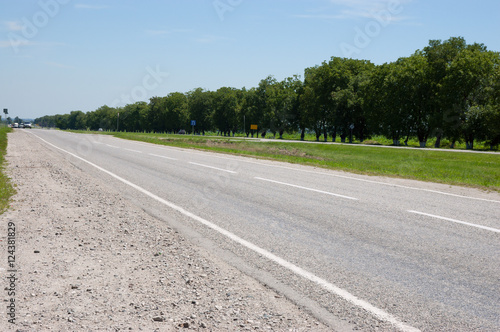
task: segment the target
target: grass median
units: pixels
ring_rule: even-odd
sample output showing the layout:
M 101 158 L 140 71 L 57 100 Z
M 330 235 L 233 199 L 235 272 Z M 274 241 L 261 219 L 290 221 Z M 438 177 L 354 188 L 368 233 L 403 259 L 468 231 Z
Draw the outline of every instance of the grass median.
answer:
M 388 176 L 479 188 L 487 190 L 500 191 L 500 154 L 491 154 L 467 152 L 457 152 L 425 150 L 414 148 L 386 148 L 355 145 L 325 144 L 297 143 L 280 141 L 262 142 L 255 140 L 246 140 L 238 138 L 171 135 L 144 133 L 114 133 L 114 137 L 184 148 L 193 148 L 237 155 L 242 155 L 339 170 L 362 174 Z
M 7 127 L 0 126 L 0 214 L 2 214 L 8 207 L 11 196 L 15 193 L 15 191 L 8 177 L 5 173 L 5 157 L 7 146 L 7 133 L 12 131 L 12 129 Z

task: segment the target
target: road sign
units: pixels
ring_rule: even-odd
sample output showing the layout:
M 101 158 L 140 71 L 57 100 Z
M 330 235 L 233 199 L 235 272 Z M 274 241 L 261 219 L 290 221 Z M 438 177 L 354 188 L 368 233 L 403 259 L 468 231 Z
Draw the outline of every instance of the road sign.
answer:
M 351 124 L 350 127 L 351 130 L 354 129 L 354 124 Z
M 196 120 L 191 120 L 191 126 L 195 126 L 196 124 Z
M 258 129 L 258 125 L 251 125 L 250 129 L 253 130 L 257 130 Z

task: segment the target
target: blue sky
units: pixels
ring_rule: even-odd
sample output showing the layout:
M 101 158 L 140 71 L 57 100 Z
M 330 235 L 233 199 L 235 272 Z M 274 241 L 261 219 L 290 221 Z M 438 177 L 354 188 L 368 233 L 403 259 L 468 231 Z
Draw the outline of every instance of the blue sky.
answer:
M 164 96 L 171 92 L 186 92 L 197 87 L 213 90 L 223 86 L 252 88 L 270 74 L 279 80 L 297 74 L 302 76 L 305 68 L 319 64 L 333 56 L 367 59 L 377 64 L 394 61 L 426 46 L 430 39 L 447 39 L 453 36 L 462 36 L 470 43 L 483 43 L 491 50 L 500 51 L 500 1 L 433 0 L 210 0 L 54 0 L 24 1 L 0 0 L 0 109 L 8 108 L 10 117 L 33 118 L 48 115 L 68 113 L 73 110 L 92 111 L 103 105 L 118 106 L 156 96 Z

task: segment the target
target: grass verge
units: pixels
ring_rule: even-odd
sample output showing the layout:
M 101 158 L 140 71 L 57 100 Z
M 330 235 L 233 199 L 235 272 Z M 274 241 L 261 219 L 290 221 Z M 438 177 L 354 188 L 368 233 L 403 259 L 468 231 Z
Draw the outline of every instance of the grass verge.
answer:
M 189 136 L 141 133 L 115 133 L 114 137 L 184 148 L 193 148 L 231 154 L 250 156 L 351 172 L 370 175 L 378 175 L 473 187 L 500 192 L 500 154 L 491 154 L 424 150 L 408 148 L 404 149 L 382 148 L 377 147 L 323 144 L 286 143 L 278 141 L 274 142 L 255 142 L 233 138 L 208 138 L 197 136 Z
M 5 157 L 7 146 L 7 133 L 13 130 L 7 127 L 0 127 L 0 214 L 3 214 L 8 207 L 11 196 L 15 193 L 15 191 L 11 184 L 9 179 L 6 175 L 4 171 L 5 161 Z

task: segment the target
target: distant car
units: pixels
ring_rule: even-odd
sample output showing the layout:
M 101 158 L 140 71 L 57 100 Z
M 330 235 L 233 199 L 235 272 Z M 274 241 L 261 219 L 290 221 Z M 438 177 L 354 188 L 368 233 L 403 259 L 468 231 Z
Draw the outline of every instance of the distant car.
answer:
M 24 128 L 28 128 L 31 129 L 32 128 L 32 124 L 30 122 L 26 122 L 25 124 L 24 122 Z
M 25 127 L 24 123 L 20 123 L 19 126 L 19 128 L 25 128 Z
M 185 135 L 186 133 L 186 131 L 182 129 L 182 130 L 179 131 L 178 134 Z
M 19 124 L 18 123 L 14 123 L 12 127 L 15 128 L 19 128 Z

